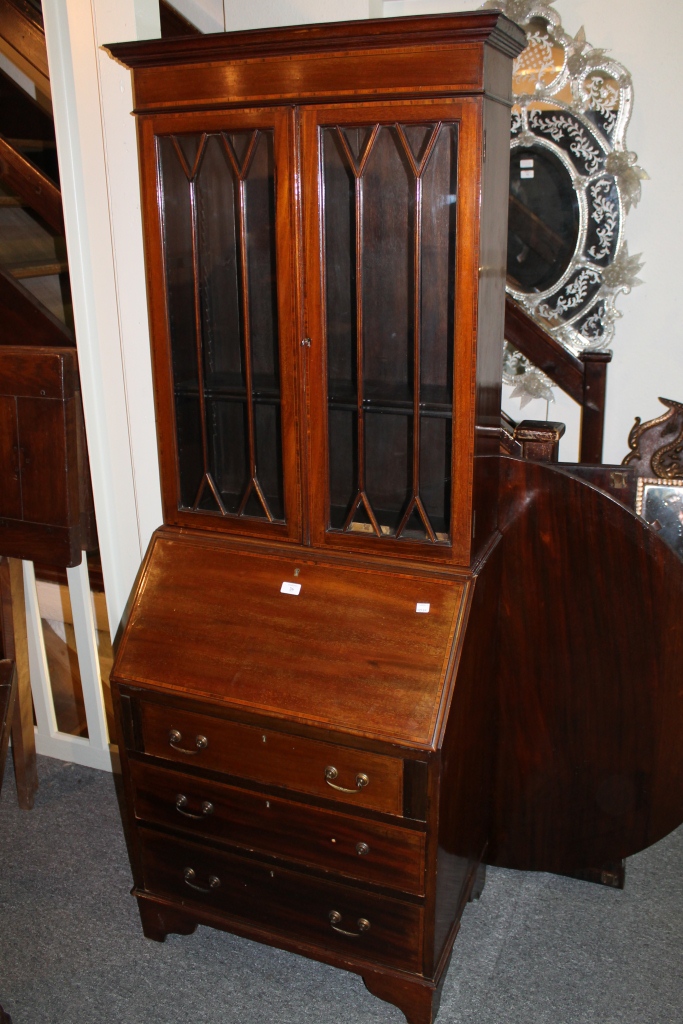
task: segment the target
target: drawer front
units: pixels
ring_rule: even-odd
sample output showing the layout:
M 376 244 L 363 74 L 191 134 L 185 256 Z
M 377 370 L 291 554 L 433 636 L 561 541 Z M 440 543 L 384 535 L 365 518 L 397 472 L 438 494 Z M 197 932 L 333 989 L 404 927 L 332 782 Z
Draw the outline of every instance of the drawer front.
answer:
M 205 908 L 325 948 L 416 971 L 421 970 L 422 926 L 423 908 L 392 899 L 364 893 L 345 886 L 309 878 L 292 871 L 282 869 L 140 829 L 145 890 L 150 893 L 200 905 Z
M 145 752 L 155 756 L 302 792 L 396 815 L 403 814 L 403 764 L 402 760 L 219 719 L 141 700 L 140 704 Z
M 195 835 L 236 844 L 267 853 L 292 859 L 357 879 L 420 895 L 424 894 L 424 833 L 401 828 L 260 794 L 137 762 L 131 762 L 130 767 L 134 787 L 135 815 L 140 820 L 185 830 Z

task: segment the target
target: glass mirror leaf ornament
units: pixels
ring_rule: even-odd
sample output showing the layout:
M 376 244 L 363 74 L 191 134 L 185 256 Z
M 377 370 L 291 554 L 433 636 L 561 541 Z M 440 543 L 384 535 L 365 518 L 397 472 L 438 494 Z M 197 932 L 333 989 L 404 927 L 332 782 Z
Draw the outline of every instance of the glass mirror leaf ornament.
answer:
M 633 88 L 630 73 L 603 50 L 589 45 L 582 27 L 574 38 L 564 31 L 560 16 L 551 5 L 530 0 L 487 0 L 482 7 L 500 9 L 525 29 L 529 43 L 514 63 L 507 277 L 507 291 L 549 333 L 573 354 L 607 349 L 612 344 L 615 320 L 621 315 L 614 306 L 617 295 L 639 284 L 640 256 L 630 256 L 624 236 L 624 216 L 640 200 L 642 180 L 648 177 L 626 145 L 626 132 L 632 108 Z M 521 399 L 522 407 L 533 398 L 553 399 L 551 380 L 506 342 L 503 380 L 514 387 L 513 396 Z

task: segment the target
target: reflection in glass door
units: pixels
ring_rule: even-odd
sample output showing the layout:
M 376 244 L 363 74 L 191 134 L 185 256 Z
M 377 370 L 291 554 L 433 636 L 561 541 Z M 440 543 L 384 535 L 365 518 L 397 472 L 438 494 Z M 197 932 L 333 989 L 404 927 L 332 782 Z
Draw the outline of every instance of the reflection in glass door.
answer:
M 322 134 L 329 452 L 329 530 L 448 544 L 452 466 L 453 368 L 457 155 L 458 125 L 440 121 L 416 124 L 398 123 L 324 127 Z
M 272 129 L 159 136 L 157 141 L 164 202 L 163 221 L 167 292 L 173 371 L 179 471 L 179 508 L 221 515 L 284 523 L 284 508 L 275 241 L 274 133 Z

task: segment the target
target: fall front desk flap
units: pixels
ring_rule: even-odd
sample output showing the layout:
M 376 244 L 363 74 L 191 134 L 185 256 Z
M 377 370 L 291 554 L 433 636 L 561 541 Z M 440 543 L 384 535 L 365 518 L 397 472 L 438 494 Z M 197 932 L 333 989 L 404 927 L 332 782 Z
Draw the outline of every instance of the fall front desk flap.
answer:
M 431 746 L 444 706 L 464 619 L 466 583 L 370 569 L 327 564 L 313 557 L 274 556 L 233 549 L 210 539 L 158 535 L 154 542 L 140 580 L 113 674 L 120 682 L 139 682 L 276 716 L 414 746 Z

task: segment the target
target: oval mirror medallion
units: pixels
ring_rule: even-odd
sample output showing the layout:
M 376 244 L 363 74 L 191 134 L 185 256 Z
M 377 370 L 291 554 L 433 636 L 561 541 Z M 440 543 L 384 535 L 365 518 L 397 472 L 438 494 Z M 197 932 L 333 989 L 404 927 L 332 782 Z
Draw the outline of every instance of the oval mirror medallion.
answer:
M 536 293 L 551 289 L 563 276 L 569 267 L 577 246 L 580 226 L 579 205 L 571 174 L 560 158 L 547 148 L 537 145 L 514 148 L 511 152 L 507 269 L 508 285 L 517 292 Z

